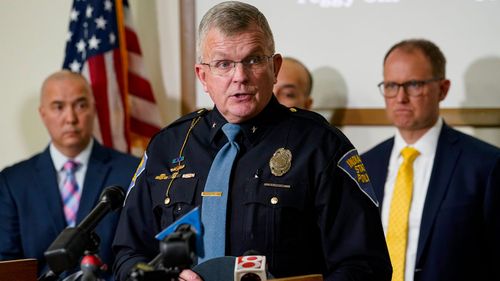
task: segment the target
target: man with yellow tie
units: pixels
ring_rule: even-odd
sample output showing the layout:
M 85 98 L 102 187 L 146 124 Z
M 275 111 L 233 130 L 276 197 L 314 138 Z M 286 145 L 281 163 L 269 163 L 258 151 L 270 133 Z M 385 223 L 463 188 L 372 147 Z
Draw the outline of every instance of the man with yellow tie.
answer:
M 439 117 L 439 104 L 447 95 L 451 82 L 445 77 L 446 60 L 440 49 L 431 41 L 420 39 L 412 39 L 399 42 L 388 51 L 383 62 L 383 81 L 378 86 L 385 100 L 387 116 L 397 129 L 395 136 L 383 142 L 364 154 L 362 158 L 381 206 L 381 215 L 393 268 L 392 281 L 500 280 L 500 271 L 494 268 L 500 266 L 500 149 L 451 128 Z

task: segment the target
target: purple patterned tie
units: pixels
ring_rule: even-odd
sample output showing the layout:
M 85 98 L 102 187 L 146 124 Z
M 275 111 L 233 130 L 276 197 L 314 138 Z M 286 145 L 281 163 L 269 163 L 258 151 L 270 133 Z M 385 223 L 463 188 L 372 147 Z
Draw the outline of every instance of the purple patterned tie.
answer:
M 75 173 L 78 168 L 80 164 L 72 160 L 68 160 L 64 165 L 64 169 L 66 176 L 63 183 L 62 193 L 62 197 L 64 206 L 64 211 L 66 219 L 68 226 L 73 227 L 75 224 L 80 198 L 80 194 L 78 191 L 78 185 L 75 177 Z

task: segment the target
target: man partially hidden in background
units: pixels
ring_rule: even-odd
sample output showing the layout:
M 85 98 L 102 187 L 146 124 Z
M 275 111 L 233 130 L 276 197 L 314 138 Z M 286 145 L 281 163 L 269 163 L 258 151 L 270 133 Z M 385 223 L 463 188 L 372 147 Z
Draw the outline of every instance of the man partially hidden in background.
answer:
M 278 74 L 277 81 L 274 85 L 273 92 L 280 103 L 288 107 L 295 107 L 310 110 L 312 107 L 313 100 L 311 96 L 313 81 L 312 75 L 307 67 L 303 63 L 296 59 L 291 57 L 284 57 L 281 67 Z

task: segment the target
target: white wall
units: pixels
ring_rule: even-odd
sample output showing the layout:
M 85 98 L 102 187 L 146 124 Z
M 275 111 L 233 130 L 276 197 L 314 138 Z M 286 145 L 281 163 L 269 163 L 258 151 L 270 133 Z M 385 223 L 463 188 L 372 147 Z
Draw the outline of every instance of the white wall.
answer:
M 0 33 L 2 42 L 0 46 L 0 78 L 3 101 L 0 105 L 0 128 L 2 135 L 0 143 L 0 170 L 45 148 L 48 143 L 49 137 L 38 115 L 39 89 L 45 77 L 62 67 L 68 22 L 72 1 L 68 0 L 2 0 L 0 4 Z M 179 15 L 178 1 L 149 1 L 131 0 L 130 4 L 142 47 L 146 66 L 150 75 L 153 88 L 162 110 L 162 116 L 165 124 L 179 117 L 180 77 L 179 71 L 180 59 L 178 47 L 179 43 Z
M 408 38 L 425 38 L 434 41 L 441 49 L 447 58 L 447 77 L 452 80 L 452 88 L 442 107 L 500 107 L 500 84 L 498 80 L 500 69 L 500 0 L 309 0 L 282 0 L 278 1 L 258 0 L 244 0 L 260 9 L 267 18 L 275 36 L 276 52 L 289 56 L 294 56 L 301 60 L 311 69 L 316 80 L 313 91 L 317 106 L 325 107 L 372 108 L 381 108 L 385 105 L 376 86 L 382 79 L 382 60 L 387 50 L 395 43 Z M 213 5 L 221 0 L 198 0 L 198 20 Z M 200 99 L 201 106 L 204 99 Z
M 4 166 L 26 157 L 36 151 L 43 149 L 47 145 L 48 136 L 38 116 L 38 99 L 39 88 L 46 75 L 61 67 L 63 57 L 68 18 L 71 2 L 66 0 L 49 0 L 41 1 L 37 0 L 23 1 L 8 0 L 0 2 L 0 26 L 2 41 L 0 45 L 0 78 L 3 101 L 0 105 L 0 126 L 2 135 L 0 148 L 1 152 L 0 167 Z
M 389 47 L 403 39 L 412 38 L 426 38 L 435 42 L 442 50 L 447 58 L 447 77 L 453 82 L 446 100 L 442 102 L 442 108 L 479 107 L 494 107 L 500 109 L 500 0 L 303 0 L 244 0 L 260 9 L 267 18 L 275 37 L 276 52 L 288 56 L 294 56 L 302 61 L 310 68 L 314 79 L 313 95 L 314 101 L 313 108 L 337 107 L 360 108 L 384 108 L 384 102 L 376 86 L 382 79 L 382 60 Z M 391 127 L 350 126 L 341 128 L 359 150 L 363 152 L 382 140 L 393 135 L 394 131 Z M 475 129 L 464 127 L 458 129 L 474 135 L 500 147 L 500 128 Z M 198 21 L 208 9 L 222 0 L 198 0 L 197 15 Z M 210 107 L 212 103 L 202 89 L 198 88 L 198 107 Z
M 64 52 L 69 13 L 72 0 L 2 0 L 0 4 L 0 77 L 3 101 L 0 105 L 0 131 L 2 135 L 0 143 L 0 169 L 26 158 L 46 147 L 49 138 L 37 113 L 39 88 L 44 78 L 61 67 Z M 295 55 L 304 61 L 313 71 L 318 86 L 315 91 L 316 105 L 383 106 L 374 85 L 381 77 L 381 57 L 394 38 L 390 37 L 386 29 L 375 29 L 368 38 L 354 32 L 350 38 L 339 38 L 336 32 L 325 34 L 325 30 L 332 30 L 335 26 L 324 26 L 320 29 L 321 22 L 314 19 L 294 18 L 290 11 L 297 10 L 307 13 L 318 13 L 333 17 L 343 17 L 345 21 L 341 27 L 347 30 L 356 28 L 356 23 L 347 23 L 349 11 L 320 8 L 320 3 L 347 2 L 341 1 L 253 0 L 268 17 L 276 37 L 278 50 L 285 55 Z M 155 93 L 162 110 L 162 118 L 167 123 L 177 118 L 180 113 L 179 7 L 177 0 L 131 0 L 132 12 Z M 498 32 L 500 25 L 496 20 L 500 19 L 499 0 L 463 0 L 470 5 L 493 5 L 490 9 L 473 9 L 480 23 L 491 23 L 496 33 L 492 34 L 487 30 L 477 30 L 478 36 L 485 32 L 490 36 L 488 43 L 471 37 L 469 28 L 457 29 L 455 36 L 461 39 L 461 44 L 452 45 L 444 44 L 443 48 L 450 61 L 450 67 L 455 68 L 457 64 L 468 67 L 469 71 L 455 73 L 453 79 L 456 86 L 452 92 L 453 97 L 451 105 L 490 106 L 500 104 L 500 96 L 499 89 L 497 60 L 500 56 L 500 49 Z M 392 128 L 356 127 L 341 128 L 361 152 L 393 133 Z M 350 49 L 346 54 L 364 54 L 366 48 L 376 53 L 368 60 L 355 59 L 350 61 L 352 70 L 345 72 L 339 63 L 339 54 L 335 49 L 341 45 Z M 497 129 L 473 130 L 465 127 L 464 130 L 499 146 L 500 134 Z M 475 48 L 491 48 L 490 58 L 470 57 Z M 372 97 L 359 96 L 360 92 L 351 88 L 350 83 L 364 85 L 370 89 Z M 457 17 L 457 13 L 450 4 L 449 8 L 442 15 L 443 24 L 449 20 Z M 206 12 L 208 0 L 198 0 L 198 13 Z M 206 100 L 206 95 L 202 94 L 198 106 L 211 107 L 211 102 Z M 326 35 L 334 44 L 326 48 L 316 40 L 323 40 Z M 372 73 L 377 78 L 364 79 L 362 73 Z M 308 38 L 297 34 L 299 30 L 307 31 Z M 467 18 L 462 18 L 465 25 L 475 23 Z M 298 29 L 286 27 L 293 23 L 298 23 Z M 283 9 L 283 5 L 295 5 L 293 9 Z M 441 1 L 422 1 L 438 5 Z M 464 81 L 477 81 L 471 85 L 466 85 Z M 472 94 L 480 89 L 481 96 Z M 299 2 L 308 2 L 302 6 L 297 6 Z M 374 42 L 380 42 L 380 46 L 374 47 Z M 379 22 L 387 18 L 378 16 Z M 431 39 L 440 37 L 436 33 Z M 489 69 L 485 76 L 484 69 Z

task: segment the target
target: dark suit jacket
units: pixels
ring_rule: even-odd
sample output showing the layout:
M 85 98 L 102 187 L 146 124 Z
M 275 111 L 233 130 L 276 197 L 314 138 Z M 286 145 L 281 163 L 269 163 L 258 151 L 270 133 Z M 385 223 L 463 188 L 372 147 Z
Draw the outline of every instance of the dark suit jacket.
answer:
M 39 273 L 45 270 L 44 252 L 63 229 L 67 227 L 55 170 L 48 147 L 43 152 L 3 170 L 0 174 L 0 260 L 6 260 L 24 258 L 37 258 Z M 95 140 L 85 176 L 83 191 L 77 215 L 76 225 L 91 211 L 98 201 L 102 190 L 106 187 L 112 185 L 118 185 L 126 189 L 139 162 L 136 158 L 102 146 Z M 118 212 L 106 216 L 98 225 L 96 231 L 101 240 L 100 255 L 110 268 L 113 263 L 113 256 L 111 250 L 111 245 L 118 217 Z
M 414 281 L 500 280 L 500 213 L 500 149 L 444 125 L 439 137 L 433 168 L 423 211 L 417 253 Z M 394 141 L 393 137 L 361 155 L 378 199 L 383 205 L 384 189 L 390 156 Z

